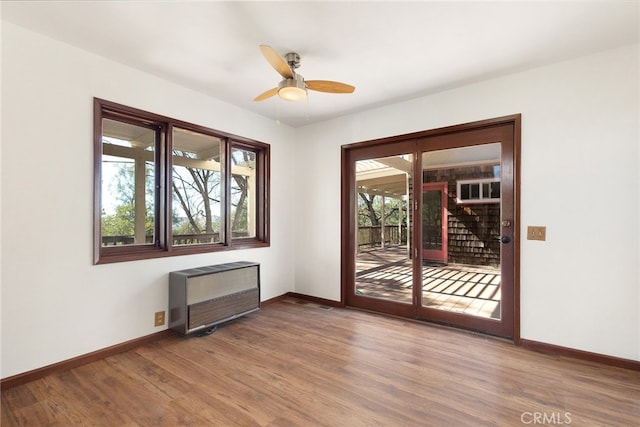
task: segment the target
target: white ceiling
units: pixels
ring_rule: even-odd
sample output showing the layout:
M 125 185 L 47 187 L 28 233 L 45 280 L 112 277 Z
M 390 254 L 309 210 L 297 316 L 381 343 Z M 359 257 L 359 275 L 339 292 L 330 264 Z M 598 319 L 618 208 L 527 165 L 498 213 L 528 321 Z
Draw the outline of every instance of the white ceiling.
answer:
M 286 124 L 296 127 L 363 110 L 542 65 L 639 42 L 639 1 L 602 1 L 594 2 L 575 1 L 491 2 L 428 2 L 424 1 L 402 2 L 284 2 L 144 1 L 41 1 L 1 2 L 2 19 L 158 76 Z M 307 79 L 334 80 L 356 85 L 354 94 L 330 94 L 310 92 L 308 102 L 290 103 L 274 98 L 254 103 L 253 97 L 277 85 L 280 77 L 261 56 L 259 44 L 270 45 L 283 55 L 292 50 L 301 55 L 301 67 L 296 71 Z

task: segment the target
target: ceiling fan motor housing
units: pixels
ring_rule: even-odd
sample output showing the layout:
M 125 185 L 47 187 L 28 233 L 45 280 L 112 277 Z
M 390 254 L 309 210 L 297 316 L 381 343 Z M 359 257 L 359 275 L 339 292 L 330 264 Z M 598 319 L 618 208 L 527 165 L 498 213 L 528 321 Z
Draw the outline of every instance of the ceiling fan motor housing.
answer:
M 294 52 L 290 52 L 285 55 L 285 59 L 287 63 L 288 63 L 292 70 L 297 69 L 300 65 L 300 55 Z

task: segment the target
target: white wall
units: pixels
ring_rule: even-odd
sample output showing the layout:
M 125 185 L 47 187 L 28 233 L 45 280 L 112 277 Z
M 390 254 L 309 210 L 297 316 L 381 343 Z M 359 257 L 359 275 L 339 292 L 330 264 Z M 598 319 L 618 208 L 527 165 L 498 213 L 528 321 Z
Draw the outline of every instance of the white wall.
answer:
M 292 218 L 290 196 L 293 191 L 290 165 L 294 163 L 294 130 L 181 87 L 3 22 L 2 27 L 2 201 L 2 307 L 2 378 L 18 374 L 159 331 L 167 327 L 153 328 L 153 313 L 168 308 L 167 275 L 169 271 L 236 260 L 261 262 L 263 300 L 294 290 Z M 93 204 L 93 170 L 92 113 L 94 96 L 201 125 L 270 143 L 272 152 L 271 197 L 272 247 L 94 266 L 92 262 Z
M 277 125 L 261 117 L 156 78 L 3 22 L 2 26 L 1 229 L 1 285 L 2 379 L 162 330 L 153 326 L 153 312 L 167 308 L 167 273 L 173 270 L 240 259 L 262 262 L 263 300 L 291 291 L 334 300 L 340 299 L 340 145 L 349 143 L 517 113 L 522 113 L 522 230 L 528 225 L 547 225 L 547 242 L 522 242 L 522 338 L 627 358 L 640 360 L 639 169 L 638 46 L 619 49 L 462 88 L 296 130 Z M 92 266 L 92 100 L 93 96 L 270 143 L 272 148 L 271 213 L 272 246 L 267 248 Z M 308 200 L 313 193 L 314 208 L 296 211 L 295 199 Z
M 299 129 L 297 138 L 304 143 L 299 164 L 297 199 L 310 192 L 314 193 L 315 208 L 296 214 L 296 229 L 310 231 L 297 235 L 297 254 L 305 254 L 296 260 L 296 292 L 333 300 L 340 299 L 340 145 L 513 114 L 522 113 L 522 136 L 521 233 L 525 235 L 526 225 L 547 225 L 547 242 L 521 241 L 521 334 L 526 339 L 640 361 L 640 280 L 639 119 L 639 58 L 637 45 L 605 52 L 464 87 Z

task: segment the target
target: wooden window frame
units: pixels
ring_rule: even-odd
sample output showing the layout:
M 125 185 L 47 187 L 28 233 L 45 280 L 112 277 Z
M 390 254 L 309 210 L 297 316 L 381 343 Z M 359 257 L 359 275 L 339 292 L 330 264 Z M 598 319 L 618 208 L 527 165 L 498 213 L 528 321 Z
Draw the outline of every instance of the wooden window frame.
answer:
M 270 246 L 270 145 L 265 143 L 152 113 L 94 97 L 94 264 L 101 264 L 222 251 Z M 102 245 L 101 215 L 102 193 L 102 118 L 115 120 L 146 127 L 152 127 L 158 131 L 155 156 L 156 170 L 155 242 L 147 244 L 106 247 Z M 225 151 L 222 177 L 224 178 L 223 219 L 224 234 L 221 243 L 185 245 L 173 245 L 171 221 L 172 159 L 172 127 L 190 130 L 219 138 L 224 141 Z M 256 155 L 256 189 L 255 193 L 256 213 L 255 237 L 239 238 L 232 238 L 230 217 L 231 167 L 231 152 L 233 148 L 253 151 Z

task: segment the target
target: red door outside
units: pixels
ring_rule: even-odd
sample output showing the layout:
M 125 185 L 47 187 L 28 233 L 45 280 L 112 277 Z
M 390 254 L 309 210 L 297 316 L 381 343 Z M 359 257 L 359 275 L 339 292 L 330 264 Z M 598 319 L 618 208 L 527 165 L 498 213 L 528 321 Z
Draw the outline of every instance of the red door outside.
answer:
M 447 201 L 448 199 L 447 182 L 423 183 L 422 206 L 423 204 L 422 227 L 422 257 L 424 261 L 428 261 L 447 264 L 447 245 L 448 241 L 447 216 Z

